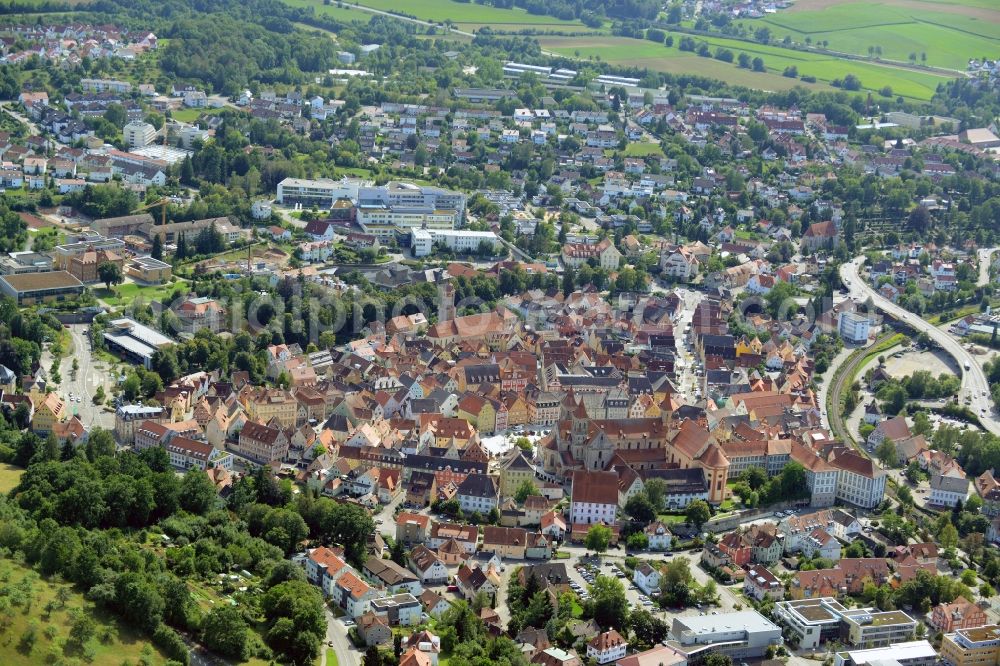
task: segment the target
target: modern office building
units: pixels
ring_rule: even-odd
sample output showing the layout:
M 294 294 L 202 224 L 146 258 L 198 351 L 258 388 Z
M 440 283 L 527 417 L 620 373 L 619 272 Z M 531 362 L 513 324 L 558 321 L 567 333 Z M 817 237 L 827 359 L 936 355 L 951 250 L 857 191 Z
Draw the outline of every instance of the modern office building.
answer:
M 17 274 L 47 272 L 53 270 L 53 261 L 52 257 L 46 254 L 30 251 L 20 251 L 18 252 L 11 252 L 7 255 L 0 258 L 0 274 L 11 275 Z
M 779 622 L 787 627 L 799 646 L 804 649 L 814 649 L 827 640 L 837 640 L 851 646 L 862 648 L 876 648 L 912 640 L 917 622 L 902 611 L 880 611 L 868 608 L 847 609 L 834 598 L 825 597 L 778 602 L 775 606 L 774 613 Z
M 971 629 L 961 629 L 944 635 L 940 650 L 940 654 L 942 661 L 950 666 L 997 666 L 1000 662 L 1000 625 L 995 624 Z
M 425 228 L 429 230 L 444 231 L 453 230 L 462 223 L 458 211 L 420 208 L 410 208 L 379 206 L 359 206 L 357 210 L 357 222 L 366 233 L 376 236 L 381 243 L 394 240 L 398 232 L 413 229 Z

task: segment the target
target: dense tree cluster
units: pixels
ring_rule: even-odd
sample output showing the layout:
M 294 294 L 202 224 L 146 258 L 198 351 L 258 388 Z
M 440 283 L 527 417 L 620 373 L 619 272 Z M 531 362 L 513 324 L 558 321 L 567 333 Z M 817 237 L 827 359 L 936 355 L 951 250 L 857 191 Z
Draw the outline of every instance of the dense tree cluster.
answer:
M 187 663 L 187 650 L 177 631 L 194 636 L 222 655 L 238 658 L 279 656 L 300 663 L 314 659 L 326 629 L 319 592 L 303 581 L 302 570 L 283 559 L 304 540 L 343 545 L 347 555 L 357 566 L 363 562 L 367 538 L 375 526 L 365 510 L 304 494 L 292 501 L 291 487 L 263 468 L 237 481 L 226 505 L 219 499 L 215 486 L 204 472 L 192 469 L 180 478 L 171 467 L 164 448 L 118 453 L 110 433 L 94 427 L 83 448 L 26 433 L 8 439 L 12 427 L 0 421 L 2 441 L 10 442 L 8 460 L 28 467 L 9 498 L 0 498 L 0 547 L 20 552 L 45 575 L 59 574 L 85 592 L 88 597 L 140 629 L 174 659 Z M 239 603 L 203 614 L 191 597 L 187 580 L 217 581 L 219 575 L 244 569 L 263 579 L 263 598 L 228 590 Z M 263 641 L 250 629 L 260 622 L 264 625 Z
M 768 505 L 776 502 L 807 498 L 810 494 L 806 481 L 805 469 L 798 463 L 793 461 L 786 464 L 780 473 L 773 477 L 768 477 L 766 471 L 759 467 L 752 466 L 742 472 L 737 483 L 733 486 L 733 492 L 743 501 L 746 506 Z
M 0 363 L 12 370 L 18 376 L 30 375 L 37 366 L 41 356 L 42 345 L 47 341 L 51 341 L 62 328 L 60 322 L 50 315 L 42 315 L 29 311 L 21 311 L 14 300 L 3 296 L 0 300 Z

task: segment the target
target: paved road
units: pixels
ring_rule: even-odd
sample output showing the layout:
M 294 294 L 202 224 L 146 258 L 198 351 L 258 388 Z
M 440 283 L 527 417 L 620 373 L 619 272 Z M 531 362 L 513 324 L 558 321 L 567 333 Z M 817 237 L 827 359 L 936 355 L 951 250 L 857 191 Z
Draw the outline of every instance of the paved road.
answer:
M 978 250 L 979 276 L 977 282 L 977 286 L 983 286 L 989 283 L 990 279 L 990 267 L 993 254 L 1000 248 L 989 248 Z
M 359 666 L 363 655 L 354 647 L 347 635 L 347 629 L 340 619 L 335 618 L 329 607 L 325 607 L 328 627 L 325 641 L 321 651 L 321 659 L 320 666 L 327 666 L 326 651 L 331 644 L 337 658 L 338 666 Z
M 675 368 L 676 386 L 687 402 L 694 403 L 699 399 L 695 394 L 695 389 L 701 389 L 701 381 L 703 377 L 695 374 L 695 359 L 690 340 L 685 332 L 692 323 L 694 311 L 704 298 L 703 293 L 678 287 L 675 291 L 682 301 L 682 308 L 675 323 L 674 331 L 678 365 L 683 362 L 683 367 Z
M 101 406 L 94 405 L 91 399 L 98 387 L 103 385 L 108 396 L 114 380 L 108 367 L 93 358 L 89 340 L 83 332 L 88 326 L 83 324 L 75 324 L 68 327 L 71 340 L 71 346 L 68 352 L 62 359 L 60 367 L 61 382 L 57 388 L 57 392 L 66 402 L 70 415 L 77 415 L 85 427 L 99 426 L 108 430 L 114 427 L 114 414 L 103 411 Z M 52 358 L 47 348 L 43 353 L 41 362 L 44 369 L 51 366 Z M 74 358 L 79 366 L 75 374 L 71 369 Z M 80 402 L 74 401 L 79 396 Z M 71 394 L 75 399 L 70 400 Z
M 979 360 L 967 351 L 957 339 L 926 321 L 917 315 L 887 300 L 862 280 L 859 274 L 860 268 L 865 261 L 864 257 L 858 257 L 852 261 L 842 264 L 840 270 L 841 279 L 853 295 L 862 300 L 871 299 L 876 308 L 903 322 L 915 330 L 925 333 L 957 361 L 958 365 L 963 368 L 960 398 L 970 397 L 971 401 L 969 407 L 979 416 L 983 427 L 991 433 L 1000 435 L 1000 423 L 997 419 L 989 392 L 989 386 Z
M 829 416 L 826 409 L 826 401 L 830 388 L 831 383 L 841 365 L 847 361 L 854 349 L 855 348 L 845 346 L 830 362 L 827 371 L 822 375 L 818 385 L 816 393 L 817 403 L 821 412 L 821 422 L 824 427 L 830 428 Z
M 14 109 L 14 103 L 10 102 L 0 103 L 0 109 L 1 109 L 15 119 L 28 127 L 29 131 L 32 135 L 42 135 L 44 134 L 36 124 L 28 118 Z

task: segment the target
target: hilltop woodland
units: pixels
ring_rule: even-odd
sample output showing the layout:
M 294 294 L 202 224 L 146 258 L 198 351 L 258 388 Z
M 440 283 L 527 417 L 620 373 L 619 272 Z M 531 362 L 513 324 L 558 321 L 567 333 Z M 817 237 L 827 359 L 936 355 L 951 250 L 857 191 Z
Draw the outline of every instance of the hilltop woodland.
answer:
M 252 657 L 302 663 L 314 660 L 327 630 L 320 591 L 305 581 L 302 569 L 285 560 L 305 539 L 317 544 L 341 544 L 353 565 L 364 562 L 366 539 L 375 527 L 366 510 L 305 493 L 293 497 L 290 482 L 277 480 L 265 468 L 237 481 L 227 502 L 223 503 L 206 472 L 191 470 L 180 478 L 171 467 L 165 450 L 157 447 L 139 453 L 117 452 L 111 433 L 93 428 L 86 445 L 78 448 L 23 431 L 0 417 L 0 456 L 26 469 L 18 486 L 0 500 L 0 553 L 21 558 L 45 577 L 60 576 L 91 600 L 150 638 L 170 659 L 187 664 L 187 648 L 181 635 L 194 638 L 220 655 L 244 661 Z M 210 585 L 239 571 L 249 572 L 245 593 L 228 584 L 225 589 L 236 605 L 223 604 L 207 612 L 194 601 L 192 586 Z

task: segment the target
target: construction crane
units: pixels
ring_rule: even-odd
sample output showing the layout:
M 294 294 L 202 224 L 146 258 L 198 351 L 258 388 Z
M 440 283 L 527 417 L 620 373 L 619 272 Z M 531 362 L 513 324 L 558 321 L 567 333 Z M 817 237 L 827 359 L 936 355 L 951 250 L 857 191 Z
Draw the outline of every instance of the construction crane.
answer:
M 167 221 L 166 217 L 167 211 L 167 207 L 171 202 L 169 198 L 161 198 L 160 200 L 141 207 L 134 210 L 130 213 L 137 213 L 149 210 L 159 206 L 161 210 L 161 225 L 166 225 Z

